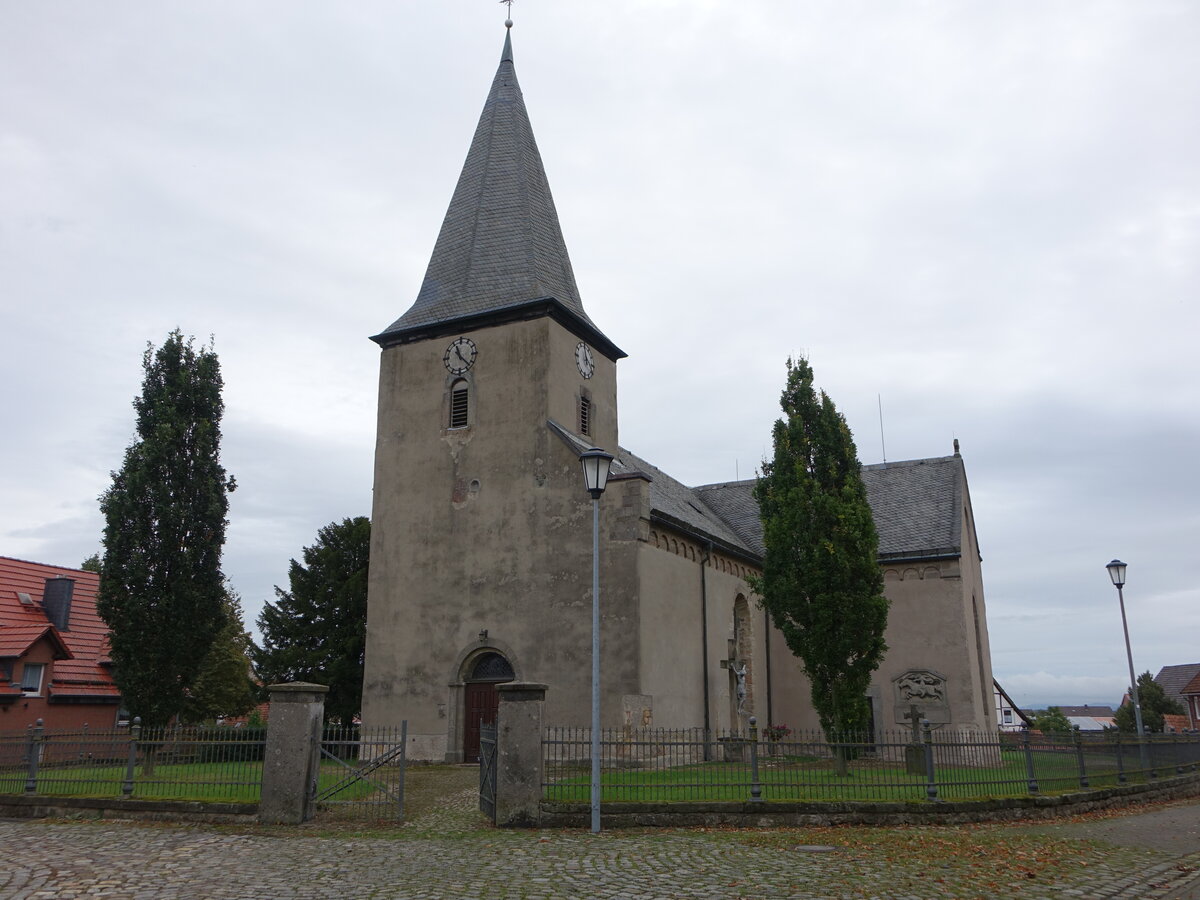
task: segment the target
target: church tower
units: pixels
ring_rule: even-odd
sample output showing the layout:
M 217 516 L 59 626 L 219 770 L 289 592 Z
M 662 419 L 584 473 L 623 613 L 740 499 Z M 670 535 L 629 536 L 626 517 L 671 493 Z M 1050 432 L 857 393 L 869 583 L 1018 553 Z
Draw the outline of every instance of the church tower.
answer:
M 413 757 L 468 762 L 478 750 L 478 722 L 494 706 L 497 681 L 554 681 L 548 700 L 557 721 L 570 722 L 574 705 L 586 712 L 590 668 L 590 504 L 579 471 L 578 446 L 617 449 L 616 362 L 625 354 L 597 328 L 584 310 L 516 74 L 510 34 L 416 300 L 408 311 L 373 338 L 381 349 L 363 710 L 365 724 L 394 725 L 407 718 Z M 605 615 L 620 618 L 622 601 L 618 591 Z M 623 680 L 619 660 L 605 679 Z M 619 534 L 608 556 L 622 553 Z

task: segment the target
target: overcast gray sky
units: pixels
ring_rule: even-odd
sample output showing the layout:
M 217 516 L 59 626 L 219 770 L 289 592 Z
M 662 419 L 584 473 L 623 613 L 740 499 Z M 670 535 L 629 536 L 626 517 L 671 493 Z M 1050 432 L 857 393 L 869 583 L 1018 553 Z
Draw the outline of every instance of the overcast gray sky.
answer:
M 1200 592 L 1194 570 L 1198 538 L 1200 169 L 1200 5 L 1190 2 L 681 2 L 515 2 L 515 61 L 588 314 L 630 357 L 620 363 L 621 443 L 691 485 L 751 476 L 767 452 L 788 354 L 804 353 L 854 431 L 863 463 L 945 455 L 961 440 L 981 540 L 994 671 L 1019 703 L 1117 703 L 1127 679 L 1118 602 L 1103 565 L 1116 555 L 1130 564 L 1127 600 L 1137 670 L 1199 661 Z M 500 55 L 505 7 L 487 0 L 428 3 L 187 0 L 178 3 L 0 1 L 0 365 L 0 554 L 73 567 L 99 548 L 98 498 L 131 438 L 142 350 L 175 328 L 215 342 L 226 381 L 223 461 L 237 481 L 224 564 L 251 620 L 322 525 L 369 512 L 378 349 L 369 339 L 411 306 Z

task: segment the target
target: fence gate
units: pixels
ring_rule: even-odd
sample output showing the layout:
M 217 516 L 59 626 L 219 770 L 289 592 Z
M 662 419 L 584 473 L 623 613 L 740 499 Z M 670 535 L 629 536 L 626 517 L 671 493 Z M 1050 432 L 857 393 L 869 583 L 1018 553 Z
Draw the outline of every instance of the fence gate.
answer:
M 313 788 L 313 797 L 316 808 L 323 816 L 399 821 L 403 818 L 406 756 L 407 720 L 397 729 L 361 730 L 355 727 L 327 727 L 322 735 L 318 775 Z
M 480 770 L 479 807 L 494 823 L 496 819 L 496 800 L 497 784 L 496 773 L 497 751 L 497 725 L 483 723 L 480 727 L 480 745 L 479 762 Z

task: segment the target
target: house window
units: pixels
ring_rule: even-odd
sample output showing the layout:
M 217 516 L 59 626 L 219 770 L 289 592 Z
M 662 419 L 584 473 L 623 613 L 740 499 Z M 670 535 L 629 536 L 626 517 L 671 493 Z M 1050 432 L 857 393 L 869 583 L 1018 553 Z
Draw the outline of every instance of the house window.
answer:
M 462 428 L 468 426 L 469 396 L 469 386 L 467 381 L 461 379 L 454 382 L 451 389 L 449 428 Z
M 587 436 L 591 436 L 592 432 L 592 405 L 590 397 L 586 393 L 580 395 L 579 404 L 579 431 L 581 435 Z
M 1013 721 L 1013 711 L 1009 709 L 1002 710 L 1003 724 L 1010 725 Z
M 45 664 L 29 663 L 25 663 L 23 669 L 23 674 L 21 684 L 22 692 L 27 695 L 39 695 L 45 668 Z

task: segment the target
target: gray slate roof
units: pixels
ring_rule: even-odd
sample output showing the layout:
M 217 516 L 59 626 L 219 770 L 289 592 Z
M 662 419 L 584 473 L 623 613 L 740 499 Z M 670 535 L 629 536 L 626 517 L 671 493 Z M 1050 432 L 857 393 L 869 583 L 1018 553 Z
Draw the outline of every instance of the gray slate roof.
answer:
M 582 305 L 554 204 L 515 72 L 510 36 L 506 36 L 503 54 L 415 304 L 375 339 L 382 343 L 407 331 L 423 330 L 440 323 L 498 312 L 551 298 L 570 314 L 595 330 Z
M 1115 714 L 1114 710 L 1110 707 L 1106 706 L 1092 706 L 1088 705 L 1078 706 L 1065 706 L 1059 705 L 1058 709 L 1065 717 L 1089 717 L 1112 718 Z
M 879 536 L 879 560 L 922 559 L 961 555 L 961 511 L 965 472 L 961 457 L 952 456 L 864 466 L 862 473 Z M 764 551 L 758 506 L 752 495 L 754 479 L 689 488 L 630 451 L 620 447 L 612 467 L 610 479 L 644 476 L 649 482 L 652 513 L 753 558 L 761 558 Z M 591 446 L 589 442 L 552 421 L 547 424 L 577 454 Z
M 760 550 L 746 542 L 745 535 L 732 525 L 716 507 L 711 506 L 698 490 L 687 487 L 661 470 L 622 447 L 618 457 L 624 469 L 642 473 L 650 477 L 650 502 L 652 511 L 720 543 L 731 549 L 740 551 L 751 557 L 761 556 Z
M 1168 698 L 1183 703 L 1183 698 L 1181 692 L 1200 672 L 1200 663 L 1164 666 L 1155 677 L 1155 682 L 1159 684 Z
M 881 559 L 912 557 L 928 558 L 960 555 L 962 550 L 961 532 L 965 473 L 961 456 L 935 458 L 876 464 L 863 467 L 862 473 L 879 536 L 879 554 Z
M 643 476 L 650 486 L 650 503 L 652 510 L 674 522 L 752 557 L 759 555 L 752 548 L 746 545 L 739 534 L 733 529 L 692 490 L 651 464 L 623 448 L 619 448 L 610 469 L 610 481 Z M 568 430 L 553 420 L 548 420 L 548 427 L 563 440 L 577 456 L 592 445 L 588 440 Z
M 962 489 L 965 477 L 961 457 L 948 457 L 886 463 L 863 466 L 862 475 L 878 533 L 880 559 L 929 558 L 960 555 L 962 548 L 961 525 Z M 753 480 L 699 486 L 693 491 L 732 528 L 758 556 L 764 552 L 761 523 L 757 503 L 752 496 Z

